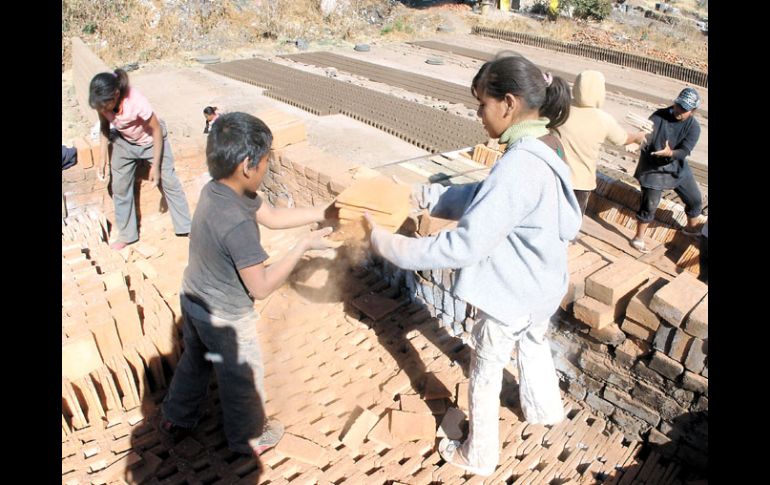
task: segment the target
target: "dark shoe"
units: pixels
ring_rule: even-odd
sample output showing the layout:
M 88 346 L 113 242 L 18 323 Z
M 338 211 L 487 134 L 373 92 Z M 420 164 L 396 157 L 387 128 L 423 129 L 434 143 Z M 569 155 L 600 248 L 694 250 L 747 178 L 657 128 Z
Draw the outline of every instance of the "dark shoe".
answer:
M 176 233 L 176 236 L 179 237 L 189 237 L 189 233 Z
M 265 426 L 262 434 L 252 444 L 253 453 L 258 456 L 279 443 L 284 434 L 284 427 L 282 423 L 275 419 L 269 419 Z
M 158 424 L 158 430 L 165 436 L 173 440 L 175 443 L 183 439 L 188 436 L 192 433 L 192 429 L 178 426 L 166 419 L 161 417 Z

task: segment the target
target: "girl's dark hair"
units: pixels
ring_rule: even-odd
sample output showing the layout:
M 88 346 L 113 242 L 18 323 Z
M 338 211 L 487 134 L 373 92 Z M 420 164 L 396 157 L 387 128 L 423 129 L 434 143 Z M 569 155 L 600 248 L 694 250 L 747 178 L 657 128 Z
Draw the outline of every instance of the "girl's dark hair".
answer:
M 571 98 L 569 86 L 565 80 L 555 75 L 549 87 L 546 82 L 543 72 L 534 64 L 519 54 L 500 53 L 492 60 L 485 63 L 474 77 L 471 87 L 471 93 L 478 98 L 482 94 L 500 100 L 508 93 L 521 97 L 530 109 L 537 109 L 540 115 L 549 118 L 547 128 L 554 129 L 563 124 L 568 117 Z
M 217 107 L 208 106 L 204 108 L 203 113 L 206 115 L 211 115 L 216 113 Z
M 233 174 L 237 166 L 247 157 L 249 158 L 249 167 L 255 167 L 266 153 L 267 154 L 272 144 L 273 138 L 272 132 L 263 121 L 249 114 L 240 112 L 222 114 L 213 125 L 207 139 L 206 154 L 208 170 L 213 179 L 218 180 L 228 177 Z
M 126 96 L 129 86 L 128 74 L 122 69 L 116 69 L 113 73 L 107 72 L 99 73 L 92 78 L 89 89 L 89 105 L 94 109 L 100 109 L 107 103 L 113 99 L 116 90 L 118 90 L 119 94 L 116 106 L 119 106 L 122 99 Z

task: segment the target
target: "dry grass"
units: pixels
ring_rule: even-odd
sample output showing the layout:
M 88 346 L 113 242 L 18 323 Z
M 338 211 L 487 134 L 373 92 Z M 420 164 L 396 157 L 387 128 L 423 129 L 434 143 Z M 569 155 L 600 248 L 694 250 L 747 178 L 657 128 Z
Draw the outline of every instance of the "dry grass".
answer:
M 189 58 L 196 54 L 232 51 L 247 46 L 272 48 L 300 38 L 310 42 L 364 42 L 376 39 L 399 41 L 433 35 L 444 20 L 442 13 L 452 10 L 469 25 L 481 25 L 526 32 L 565 41 L 581 42 L 638 53 L 699 69 L 707 69 L 708 46 L 706 37 L 689 24 L 674 27 L 649 19 L 620 23 L 608 19 L 600 24 L 562 19 L 556 22 L 543 22 L 519 16 L 482 17 L 468 12 L 468 7 L 448 4 L 426 9 L 411 9 L 394 0 L 338 0 L 338 9 L 326 19 L 321 13 L 318 0 L 227 0 L 204 2 L 189 0 L 171 3 L 151 0 L 62 0 L 62 71 L 70 67 L 71 36 L 78 36 L 111 67 L 134 62 L 146 62 L 156 59 Z M 699 7 L 699 0 L 679 0 L 671 4 L 678 8 L 707 14 L 707 9 Z M 634 4 L 654 7 L 654 1 L 638 0 Z

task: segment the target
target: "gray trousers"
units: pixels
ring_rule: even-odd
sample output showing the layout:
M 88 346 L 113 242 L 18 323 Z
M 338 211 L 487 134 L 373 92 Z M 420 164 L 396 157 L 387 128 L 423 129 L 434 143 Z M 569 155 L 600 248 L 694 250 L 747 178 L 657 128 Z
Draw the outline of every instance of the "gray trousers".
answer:
M 223 428 L 230 450 L 250 455 L 252 448 L 251 441 L 257 440 L 262 433 L 266 422 L 264 407 L 264 373 L 261 353 L 256 326 L 258 317 L 254 312 L 239 320 L 226 320 L 206 313 L 190 303 L 184 295 L 180 295 L 183 323 L 184 349 L 163 403 L 162 410 L 164 418 L 177 426 L 194 429 L 203 414 L 202 404 L 206 395 L 212 368 L 216 375 L 223 416 Z
M 118 242 L 131 243 L 139 240 L 135 199 L 134 194 L 135 172 L 139 160 L 153 160 L 153 144 L 143 146 L 132 144 L 117 134 L 113 139 L 113 148 L 111 160 L 112 187 L 116 226 L 119 231 Z M 176 234 L 189 234 L 191 222 L 188 204 L 181 183 L 175 173 L 173 154 L 169 143 L 165 124 L 161 121 L 161 126 L 163 134 L 163 143 L 160 176 L 160 187 L 167 201 L 174 228 Z

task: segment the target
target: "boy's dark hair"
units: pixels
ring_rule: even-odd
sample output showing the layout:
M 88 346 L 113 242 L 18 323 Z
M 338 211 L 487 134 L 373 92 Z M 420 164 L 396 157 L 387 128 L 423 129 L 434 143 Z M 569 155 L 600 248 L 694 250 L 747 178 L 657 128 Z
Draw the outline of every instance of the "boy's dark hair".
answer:
M 211 115 L 216 113 L 217 107 L 207 106 L 206 106 L 203 111 L 204 114 L 207 115 Z
M 212 126 L 207 139 L 206 154 L 208 170 L 213 179 L 218 180 L 228 177 L 233 174 L 236 168 L 245 158 L 249 157 L 248 168 L 255 167 L 269 150 L 272 144 L 273 138 L 272 132 L 264 122 L 254 116 L 241 112 L 222 114 Z
M 129 86 L 128 74 L 122 69 L 116 69 L 113 73 L 107 72 L 99 73 L 92 78 L 89 88 L 89 104 L 91 108 L 99 110 L 108 102 L 112 100 L 117 89 L 119 93 L 116 106 L 119 106 L 122 99 L 126 96 Z
M 477 97 L 482 94 L 500 100 L 508 93 L 521 97 L 531 109 L 537 109 L 540 115 L 549 118 L 548 128 L 554 129 L 563 124 L 568 117 L 571 98 L 569 86 L 565 80 L 557 76 L 553 76 L 551 84 L 547 85 L 542 71 L 532 62 L 520 55 L 504 52 L 497 55 L 496 58 L 483 64 L 473 79 L 471 89 L 472 94 Z

